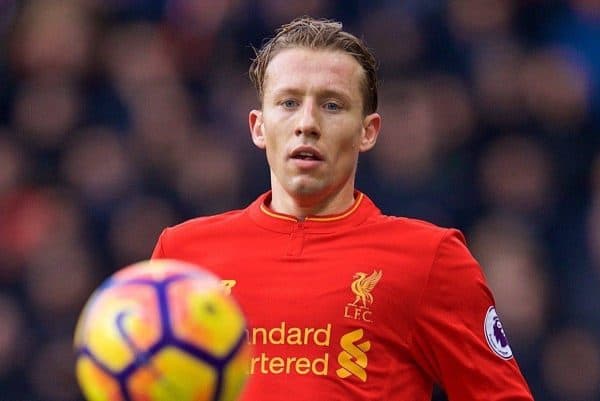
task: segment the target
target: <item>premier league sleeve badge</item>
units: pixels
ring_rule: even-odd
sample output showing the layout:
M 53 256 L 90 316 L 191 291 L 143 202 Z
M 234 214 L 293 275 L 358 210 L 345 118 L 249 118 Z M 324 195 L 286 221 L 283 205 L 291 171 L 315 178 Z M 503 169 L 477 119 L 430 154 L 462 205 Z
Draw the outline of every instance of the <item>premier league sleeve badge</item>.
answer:
M 513 354 L 508 342 L 508 340 L 494 306 L 490 306 L 487 311 L 484 323 L 484 332 L 488 345 L 493 352 L 503 359 L 507 360 L 512 358 Z

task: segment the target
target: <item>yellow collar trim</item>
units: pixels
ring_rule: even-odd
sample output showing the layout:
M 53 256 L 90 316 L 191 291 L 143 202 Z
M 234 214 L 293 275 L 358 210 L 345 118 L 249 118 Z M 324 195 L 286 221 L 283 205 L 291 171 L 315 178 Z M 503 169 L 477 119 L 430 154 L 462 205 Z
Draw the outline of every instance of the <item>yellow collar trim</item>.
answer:
M 358 196 L 352 207 L 344 213 L 339 215 L 319 217 L 319 216 L 306 217 L 304 221 L 309 221 L 326 222 L 335 221 L 343 219 L 347 217 L 357 210 L 364 196 L 364 193 L 359 192 Z M 294 222 L 300 221 L 294 217 L 277 213 L 272 211 L 267 207 L 263 204 L 260 205 L 260 210 L 264 213 L 271 217 Z

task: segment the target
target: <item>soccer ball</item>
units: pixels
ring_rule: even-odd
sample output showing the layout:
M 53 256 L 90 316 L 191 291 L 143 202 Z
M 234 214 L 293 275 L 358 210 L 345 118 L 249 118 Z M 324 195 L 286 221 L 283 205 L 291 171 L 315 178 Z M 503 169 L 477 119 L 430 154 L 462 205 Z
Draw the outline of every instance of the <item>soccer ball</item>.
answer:
M 76 354 L 76 375 L 84 396 L 91 401 L 234 401 L 243 388 L 249 371 L 250 351 L 246 336 L 246 324 L 242 312 L 232 297 L 226 294 L 219 278 L 198 266 L 173 260 L 151 260 L 137 263 L 120 270 L 107 279 L 91 296 L 81 313 L 75 333 L 74 343 Z

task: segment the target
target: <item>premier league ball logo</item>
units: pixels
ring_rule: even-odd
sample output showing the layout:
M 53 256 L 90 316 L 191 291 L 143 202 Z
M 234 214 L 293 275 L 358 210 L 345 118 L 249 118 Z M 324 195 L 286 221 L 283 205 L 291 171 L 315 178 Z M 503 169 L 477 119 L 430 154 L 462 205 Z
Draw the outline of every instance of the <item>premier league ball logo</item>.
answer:
M 505 333 L 499 318 L 494 307 L 492 305 L 488 310 L 486 314 L 484 326 L 484 333 L 488 344 L 492 351 L 500 357 L 504 359 L 509 359 L 514 356 L 510 347 Z

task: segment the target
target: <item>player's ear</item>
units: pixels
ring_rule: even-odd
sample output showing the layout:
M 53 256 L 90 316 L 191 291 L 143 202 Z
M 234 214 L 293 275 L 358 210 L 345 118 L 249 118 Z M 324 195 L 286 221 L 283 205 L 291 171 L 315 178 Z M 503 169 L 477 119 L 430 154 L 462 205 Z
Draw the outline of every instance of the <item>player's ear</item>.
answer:
M 258 110 L 251 110 L 249 114 L 249 125 L 253 143 L 260 149 L 265 149 L 265 141 L 263 128 L 262 111 Z
M 363 152 L 370 150 L 375 144 L 377 140 L 380 130 L 381 126 L 381 116 L 377 113 L 373 113 L 368 115 L 364 118 L 362 134 L 361 134 L 359 150 Z

